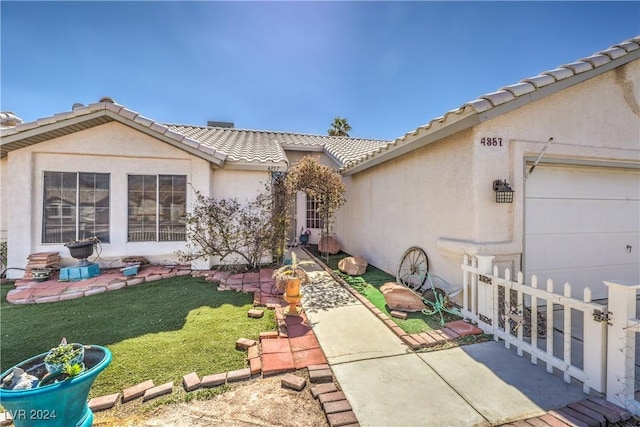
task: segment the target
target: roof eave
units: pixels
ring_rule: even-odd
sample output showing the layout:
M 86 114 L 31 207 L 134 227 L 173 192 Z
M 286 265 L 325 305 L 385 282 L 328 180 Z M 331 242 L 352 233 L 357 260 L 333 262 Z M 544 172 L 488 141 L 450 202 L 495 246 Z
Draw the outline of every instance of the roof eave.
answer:
M 76 132 L 78 130 L 71 130 L 67 132 L 61 132 L 58 136 L 38 138 L 37 137 L 45 134 L 51 132 L 61 131 L 65 129 L 69 129 L 83 123 L 87 123 L 105 116 L 105 110 L 99 110 L 85 114 L 77 115 L 62 121 L 51 121 L 51 123 L 45 123 L 53 118 L 41 119 L 37 120 L 44 122 L 44 124 L 21 131 L 2 136 L 0 143 L 2 150 L 2 157 L 6 156 L 8 152 L 36 144 L 40 142 Z M 97 126 L 104 123 L 104 122 L 86 127 L 88 128 Z M 20 143 L 20 141 L 30 140 L 32 141 Z
M 190 154 L 208 161 L 218 167 L 223 167 L 227 156 L 210 148 L 194 141 L 180 134 L 183 140 L 179 141 L 167 135 L 170 132 L 175 135 L 177 133 L 171 131 L 165 126 L 166 131 L 163 133 L 158 130 L 152 129 L 153 123 L 149 126 L 145 124 L 123 117 L 116 113 L 107 110 L 106 115 L 112 118 L 113 120 L 153 137 Z
M 383 148 L 377 153 L 372 154 L 369 158 L 353 166 L 348 166 L 342 171 L 342 175 L 347 176 L 357 173 L 387 161 L 403 155 L 409 152 L 456 133 L 474 126 L 480 122 L 479 116 L 476 112 L 461 119 L 442 127 L 435 129 L 429 129 L 426 134 L 421 134 L 425 131 L 417 130 L 414 136 L 407 137 L 413 139 L 401 145 L 394 149 Z
M 55 121 L 53 117 L 45 119 L 41 119 L 45 124 L 3 136 L 0 142 L 1 157 L 5 157 L 9 151 L 27 147 L 45 141 L 107 123 L 98 119 L 105 117 L 109 118 L 108 122 L 116 121 L 200 158 L 208 161 L 219 167 L 223 166 L 226 159 L 225 155 L 188 138 L 181 135 L 181 141 L 169 135 L 175 134 L 166 127 L 158 125 L 154 122 L 128 110 L 121 108 L 116 112 L 114 107 L 99 108 L 97 104 L 90 113 L 75 115 L 63 120 Z M 83 123 L 91 123 L 95 119 L 96 123 L 82 129 L 74 128 Z M 49 137 L 38 138 L 38 136 L 53 132 L 57 133 Z M 131 116 L 136 115 L 132 118 L 126 117 L 119 113 L 123 110 Z M 32 141 L 19 143 L 30 139 Z M 52 123 L 46 123 L 49 119 Z
M 484 122 L 572 86 L 638 59 L 640 59 L 640 48 L 597 67 L 560 80 L 517 97 L 512 100 L 488 109 L 479 113 L 475 112 L 468 116 L 450 123 L 445 123 L 443 127 L 426 129 L 426 134 L 420 135 L 425 129 L 420 128 L 404 137 L 413 139 L 395 148 L 383 149 L 381 154 L 373 154 L 370 158 L 355 164 L 354 166 L 346 166 L 342 173 L 345 176 L 354 174 L 400 156 L 406 153 Z M 401 138 L 393 143 L 398 143 Z

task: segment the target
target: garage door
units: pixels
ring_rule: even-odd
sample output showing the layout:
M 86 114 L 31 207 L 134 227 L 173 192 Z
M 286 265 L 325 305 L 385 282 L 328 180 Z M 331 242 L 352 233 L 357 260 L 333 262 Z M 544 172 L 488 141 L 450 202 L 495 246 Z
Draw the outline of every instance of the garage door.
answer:
M 602 280 L 619 280 L 640 284 L 640 171 L 627 169 L 539 165 L 526 180 L 524 267 L 526 278 L 535 273 L 541 283 L 550 278 L 554 280 L 556 292 L 562 292 L 564 283 L 569 282 L 572 286 L 572 296 L 581 298 L 585 287 L 591 288 L 594 299 L 606 297 L 606 287 L 602 284 Z

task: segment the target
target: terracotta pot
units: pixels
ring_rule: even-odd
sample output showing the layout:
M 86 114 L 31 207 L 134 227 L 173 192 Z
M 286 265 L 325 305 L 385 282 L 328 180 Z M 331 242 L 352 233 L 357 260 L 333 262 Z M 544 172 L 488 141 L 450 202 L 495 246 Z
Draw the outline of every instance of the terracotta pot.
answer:
M 285 292 L 282 298 L 290 304 L 285 310 L 285 315 L 291 315 L 296 316 L 301 313 L 301 309 L 297 305 L 301 298 L 300 291 L 300 287 L 301 279 L 297 278 L 288 278 L 285 282 Z

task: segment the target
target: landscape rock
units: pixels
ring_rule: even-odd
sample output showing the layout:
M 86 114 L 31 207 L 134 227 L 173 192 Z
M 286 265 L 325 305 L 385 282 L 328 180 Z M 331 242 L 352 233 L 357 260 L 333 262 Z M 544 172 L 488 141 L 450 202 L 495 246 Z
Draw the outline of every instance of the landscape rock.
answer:
M 404 286 L 393 282 L 388 282 L 381 286 L 380 290 L 384 295 L 386 303 L 390 310 L 396 310 L 408 312 L 415 312 L 420 311 L 426 307 L 422 300 L 422 297 Z
M 318 244 L 318 251 L 323 254 L 327 253 L 333 255 L 337 254 L 340 250 L 340 246 L 334 238 L 329 236 L 326 236 L 321 238 Z
M 353 257 L 344 258 L 338 262 L 338 269 L 342 272 L 349 275 L 353 276 L 357 276 L 362 275 L 366 272 L 366 269 L 368 264 L 365 258 L 360 256 Z

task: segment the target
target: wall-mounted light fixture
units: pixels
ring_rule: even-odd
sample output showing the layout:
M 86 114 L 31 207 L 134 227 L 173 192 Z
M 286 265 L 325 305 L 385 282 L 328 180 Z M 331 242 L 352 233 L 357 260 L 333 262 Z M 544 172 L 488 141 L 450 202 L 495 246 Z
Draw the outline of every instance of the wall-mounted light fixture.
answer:
M 505 178 L 505 180 L 493 180 L 493 189 L 496 194 L 496 203 L 513 203 L 513 195 L 514 191 L 510 187 L 508 183 Z

